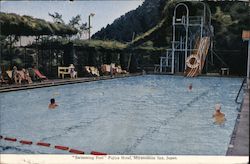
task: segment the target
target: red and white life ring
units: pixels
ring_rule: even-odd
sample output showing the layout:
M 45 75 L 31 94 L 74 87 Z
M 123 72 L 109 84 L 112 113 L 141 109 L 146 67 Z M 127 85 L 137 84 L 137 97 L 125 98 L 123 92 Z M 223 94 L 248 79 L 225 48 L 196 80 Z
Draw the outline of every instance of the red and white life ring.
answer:
M 194 69 L 192 68 L 197 68 L 200 64 L 200 58 L 198 56 L 194 55 L 189 55 L 191 56 L 188 56 L 186 60 L 186 64 L 188 67 Z M 193 64 L 190 62 L 192 58 L 193 60 L 194 58 Z

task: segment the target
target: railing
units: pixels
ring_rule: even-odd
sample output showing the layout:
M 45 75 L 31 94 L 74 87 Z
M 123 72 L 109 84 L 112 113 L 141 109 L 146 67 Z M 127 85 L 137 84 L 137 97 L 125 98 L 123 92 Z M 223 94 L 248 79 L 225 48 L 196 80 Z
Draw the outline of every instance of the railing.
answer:
M 160 57 L 160 72 L 163 72 L 164 67 L 166 72 L 167 68 L 172 66 L 172 56 L 173 50 L 171 49 L 167 49 L 166 52 L 166 56 L 162 57 Z M 175 41 L 171 43 L 175 43 L 174 44 L 175 51 L 184 51 L 184 49 L 179 49 L 183 46 L 181 45 L 184 45 L 184 42 L 182 42 L 187 38 L 185 37 L 182 39 L 183 41 Z
M 203 17 L 199 16 L 190 16 L 189 19 L 189 23 L 192 24 L 202 24 L 203 20 Z
M 199 16 L 189 16 L 188 19 L 189 20 L 189 24 L 195 24 L 199 25 L 203 23 L 203 17 Z M 177 18 L 173 18 L 174 22 L 174 24 L 186 25 L 187 23 L 187 17 L 185 16 L 184 16 Z
M 248 78 L 244 78 L 242 82 L 241 86 L 235 99 L 235 102 L 239 104 L 242 102 L 238 102 L 238 99 L 242 89 L 243 88 L 245 83 L 246 83 L 246 79 Z
M 160 57 L 160 72 L 164 71 L 163 70 L 163 67 L 167 68 L 167 67 L 171 66 L 169 65 L 171 61 L 168 60 L 171 60 L 172 53 L 172 49 L 167 49 L 166 56 L 164 57 Z

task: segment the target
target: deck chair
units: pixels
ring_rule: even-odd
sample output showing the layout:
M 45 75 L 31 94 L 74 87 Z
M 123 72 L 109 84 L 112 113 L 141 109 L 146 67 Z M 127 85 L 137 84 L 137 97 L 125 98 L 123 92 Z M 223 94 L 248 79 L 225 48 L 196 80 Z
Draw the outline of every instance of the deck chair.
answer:
M 6 71 L 6 73 L 11 80 L 12 78 L 12 71 L 10 70 L 8 71 Z
M 96 67 L 92 66 L 93 67 L 89 67 L 89 69 L 92 75 L 95 76 L 99 77 L 100 76 L 99 71 Z
M 33 70 L 36 76 L 41 80 L 48 80 L 48 78 L 42 74 L 40 72 L 38 69 L 34 69 L 33 67 Z
M 98 68 L 97 68 L 93 66 L 84 66 L 84 70 L 87 74 L 88 76 L 95 77 L 99 77 L 100 75 Z
M 101 73 L 105 75 L 106 75 L 110 74 L 110 65 L 106 64 L 102 64 L 104 65 L 101 65 Z
M 2 86 L 2 84 L 7 84 L 7 82 L 4 78 L 3 74 L 1 74 L 0 77 L 0 86 Z
M 16 81 L 14 81 L 15 79 L 12 77 L 13 73 L 12 75 L 12 70 L 9 70 L 5 71 L 8 78 L 8 83 L 11 84 L 16 82 L 18 80 L 16 79 Z
M 9 82 L 12 83 L 18 84 L 20 79 L 21 79 L 19 75 L 20 75 L 17 70 L 18 76 L 14 76 L 13 78 L 13 75 L 12 70 L 7 70 L 6 73 L 9 79 Z

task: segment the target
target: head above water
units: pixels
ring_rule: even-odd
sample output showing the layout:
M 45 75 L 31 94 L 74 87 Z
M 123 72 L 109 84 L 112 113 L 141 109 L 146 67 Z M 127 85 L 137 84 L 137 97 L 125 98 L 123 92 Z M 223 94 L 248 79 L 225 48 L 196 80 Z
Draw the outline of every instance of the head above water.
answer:
M 216 111 L 220 111 L 221 109 L 221 105 L 219 104 L 215 104 L 215 109 Z
M 53 98 L 51 99 L 50 100 L 51 104 L 54 104 L 55 103 L 55 99 Z

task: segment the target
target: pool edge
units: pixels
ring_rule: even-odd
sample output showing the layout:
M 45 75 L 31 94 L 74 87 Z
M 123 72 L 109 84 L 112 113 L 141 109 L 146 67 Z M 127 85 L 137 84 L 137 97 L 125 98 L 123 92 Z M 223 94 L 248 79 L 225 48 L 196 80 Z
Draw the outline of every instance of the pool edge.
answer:
M 226 153 L 227 156 L 249 156 L 249 89 L 246 89 L 243 101 L 241 105 L 241 109 L 239 113 L 238 114 L 233 132 L 231 136 L 230 145 L 229 143 L 228 149 Z
M 5 87 L 0 87 L 0 93 L 16 91 L 22 90 L 35 89 L 40 88 L 57 86 L 64 85 L 80 83 L 90 82 L 103 80 L 107 80 L 120 78 L 131 77 L 140 76 L 143 74 L 141 73 L 135 73 L 131 74 L 126 74 L 116 75 L 111 77 L 111 76 L 90 77 L 86 77 L 74 79 L 64 79 L 52 80 L 45 82 L 31 84 L 21 85 L 13 85 Z

